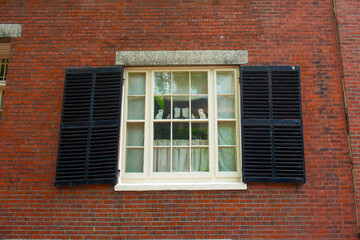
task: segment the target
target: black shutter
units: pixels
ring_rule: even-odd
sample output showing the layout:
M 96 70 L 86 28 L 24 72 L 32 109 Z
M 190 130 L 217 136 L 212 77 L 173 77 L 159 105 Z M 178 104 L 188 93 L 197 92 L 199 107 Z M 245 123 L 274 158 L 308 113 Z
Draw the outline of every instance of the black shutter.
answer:
M 58 158 L 55 185 L 71 185 L 86 184 L 109 183 L 115 184 L 117 177 L 118 152 L 122 93 L 123 67 L 105 67 L 103 68 L 92 68 L 66 69 L 65 85 L 58 154 Z
M 303 142 L 300 85 L 300 70 L 298 66 L 244 66 L 240 68 L 240 73 L 242 117 L 242 149 L 243 171 L 243 179 L 245 183 L 258 182 L 295 183 L 305 183 L 305 172 Z

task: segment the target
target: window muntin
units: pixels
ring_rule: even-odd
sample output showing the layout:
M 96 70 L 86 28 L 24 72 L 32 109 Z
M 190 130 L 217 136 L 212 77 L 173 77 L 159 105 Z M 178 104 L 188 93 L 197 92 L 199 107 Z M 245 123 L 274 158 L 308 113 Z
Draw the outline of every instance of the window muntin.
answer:
M 239 92 L 237 80 L 238 70 L 233 68 L 176 69 L 127 69 L 125 75 L 126 81 L 125 85 L 121 156 L 126 161 L 121 161 L 120 182 L 133 183 L 144 182 L 163 182 L 165 178 L 172 182 L 184 182 L 196 180 L 198 182 L 209 182 L 223 181 L 240 182 L 241 171 L 239 139 L 239 103 Z
M 190 72 L 192 71 L 176 72 L 154 72 L 154 98 L 153 103 L 154 109 L 154 114 L 152 118 L 153 126 L 153 167 L 152 172 L 209 172 L 208 139 L 208 91 L 207 93 L 208 72 Z M 201 88 L 201 85 L 192 83 L 193 78 L 199 82 L 203 82 L 206 87 Z

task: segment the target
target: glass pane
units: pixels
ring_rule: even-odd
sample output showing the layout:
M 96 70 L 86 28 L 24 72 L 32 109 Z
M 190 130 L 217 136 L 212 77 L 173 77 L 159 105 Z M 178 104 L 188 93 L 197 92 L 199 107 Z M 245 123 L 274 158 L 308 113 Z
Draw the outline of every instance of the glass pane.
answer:
M 170 122 L 165 122 L 167 123 L 154 123 L 154 146 L 169 146 L 171 145 L 170 138 Z
M 135 173 L 143 172 L 143 156 L 144 150 L 142 149 L 128 149 L 130 148 L 126 149 L 126 161 L 125 166 L 126 164 L 126 172 L 130 172 Z
M 173 107 L 174 109 L 173 114 L 173 118 L 176 119 L 189 119 L 189 97 L 173 97 Z
M 218 163 L 219 171 L 236 171 L 236 151 L 235 147 L 219 147 L 218 152 L 219 156 L 218 157 Z
M 144 120 L 145 104 L 145 98 L 143 97 L 129 97 L 128 100 L 128 120 Z
M 234 96 L 218 96 L 217 98 L 218 114 L 218 118 L 221 119 L 235 119 L 235 115 Z
M 171 97 L 155 96 L 154 99 L 154 119 L 170 119 L 171 117 Z
M 189 155 L 190 149 L 188 148 L 173 148 L 173 152 L 172 171 L 175 172 L 189 172 L 190 170 L 190 153 Z
M 202 97 L 192 97 L 191 102 L 191 118 L 194 119 L 207 119 L 208 117 L 208 97 L 206 96 Z
M 144 146 L 144 124 L 142 123 L 127 123 L 127 146 Z
M 155 83 L 154 94 L 156 95 L 160 95 L 171 94 L 171 73 L 169 72 L 158 72 L 156 73 L 155 74 Z
M 3 100 L 5 90 L 4 92 L 4 90 L 0 90 L 0 109 L 4 108 L 3 107 Z
M 206 123 L 192 123 L 192 145 L 208 145 L 208 124 Z
M 129 84 L 128 95 L 145 95 L 145 87 L 146 73 L 129 73 Z
M 155 148 L 153 149 L 154 153 L 153 158 L 154 159 L 153 164 L 153 171 L 156 172 L 170 172 L 170 168 L 171 164 L 170 165 L 171 155 L 171 148 Z
M 235 122 L 218 122 L 218 144 L 221 145 L 234 145 L 236 144 L 235 137 L 236 130 L 235 126 Z
M 234 94 L 234 88 L 235 90 L 234 81 L 234 73 L 232 72 L 217 72 L 216 76 L 217 88 L 217 93 L 220 94 Z
M 192 72 L 191 75 L 191 94 L 206 94 L 208 93 L 207 72 Z
M 185 122 L 173 122 L 173 146 L 188 145 L 189 145 L 189 123 Z
M 191 151 L 191 159 L 192 165 L 191 163 L 191 168 L 193 172 L 208 172 L 209 170 L 209 153 L 208 148 L 192 148 Z
M 173 94 L 189 94 L 189 72 L 174 72 L 173 75 Z

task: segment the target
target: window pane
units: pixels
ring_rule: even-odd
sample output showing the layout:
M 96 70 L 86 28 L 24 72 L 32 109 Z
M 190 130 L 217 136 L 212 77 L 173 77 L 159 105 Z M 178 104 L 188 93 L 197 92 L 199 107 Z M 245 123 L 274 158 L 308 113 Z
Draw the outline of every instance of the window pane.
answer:
M 156 172 L 170 172 L 170 168 L 171 152 L 171 148 L 154 148 L 153 153 L 154 153 L 153 158 L 153 171 Z
M 145 95 L 145 85 L 146 73 L 129 73 L 129 86 L 128 95 Z
M 154 146 L 169 146 L 171 145 L 170 138 L 170 122 L 166 122 L 168 123 L 154 123 Z
M 206 94 L 208 93 L 207 78 L 207 72 L 192 72 L 191 75 L 191 94 Z
M 171 73 L 169 72 L 159 72 L 155 73 L 155 85 L 154 94 L 157 95 L 162 95 L 169 94 L 171 93 L 170 89 L 171 85 Z
M 218 152 L 219 156 L 218 157 L 218 163 L 219 171 L 236 171 L 236 151 L 235 147 L 219 147 Z
M 4 92 L 4 90 L 0 90 L 0 109 L 4 108 L 3 107 L 3 100 L 5 90 Z
M 174 72 L 173 75 L 173 94 L 189 94 L 189 72 Z
M 144 124 L 142 123 L 127 123 L 127 146 L 144 146 Z
M 126 149 L 126 164 L 125 162 L 126 168 L 126 172 L 131 172 L 133 173 L 138 172 L 143 172 L 143 153 L 144 153 L 143 149 L 128 149 L 130 148 Z
M 189 97 L 173 97 L 173 107 L 174 109 L 173 114 L 173 118 L 176 119 L 189 119 Z
M 191 159 L 192 165 L 191 163 L 191 168 L 193 172 L 208 172 L 209 170 L 209 153 L 208 148 L 192 148 L 191 151 Z
M 189 172 L 190 170 L 190 153 L 189 155 L 190 149 L 188 148 L 173 148 L 173 152 L 172 171 L 175 172 Z
M 183 145 L 189 145 L 189 123 L 183 123 L 185 122 L 180 123 L 178 122 L 174 122 L 173 125 L 173 144 L 174 146 Z
M 144 120 L 144 119 L 145 113 L 144 115 L 145 109 L 145 98 L 143 97 L 129 97 L 128 100 L 128 120 Z
M 218 144 L 221 145 L 234 145 L 236 144 L 235 137 L 236 130 L 235 126 L 235 122 L 218 122 Z
M 202 97 L 192 97 L 191 102 L 191 118 L 194 119 L 207 119 L 208 117 L 208 97 L 206 96 Z
M 218 114 L 218 118 L 221 119 L 235 119 L 235 115 L 234 96 L 218 96 L 217 98 Z
M 208 145 L 208 124 L 206 123 L 192 123 L 192 145 Z
M 155 96 L 154 99 L 154 119 L 170 119 L 171 117 L 171 97 Z
M 217 89 L 217 93 L 220 94 L 234 94 L 234 88 L 235 90 L 234 83 L 234 76 L 233 72 L 217 72 L 216 77 Z

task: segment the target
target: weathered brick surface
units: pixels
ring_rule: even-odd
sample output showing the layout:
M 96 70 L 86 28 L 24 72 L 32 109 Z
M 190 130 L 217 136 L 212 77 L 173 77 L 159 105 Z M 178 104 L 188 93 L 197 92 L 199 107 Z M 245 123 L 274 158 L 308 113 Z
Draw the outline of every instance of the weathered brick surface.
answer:
M 344 104 L 341 86 L 340 66 L 332 4 L 331 0 L 234 1 L 228 0 L 153 0 L 149 1 L 79 0 L 45 1 L 26 0 L 10 1 L 0 1 L 0 23 L 23 23 L 22 36 L 11 40 L 11 55 L 3 116 L 0 128 L 0 237 L 9 238 L 105 239 L 200 238 L 265 239 L 357 239 L 356 212 L 347 137 Z M 115 52 L 119 50 L 195 50 L 244 49 L 249 50 L 249 65 L 300 65 L 301 73 L 307 182 L 299 186 L 291 184 L 249 184 L 247 191 L 166 191 L 144 192 L 114 192 L 112 185 L 66 187 L 54 187 L 57 149 L 65 69 L 71 67 L 96 66 L 113 66 L 115 62 Z M 359 77 L 356 65 L 349 60 L 349 81 Z M 344 21 L 354 21 L 349 18 L 344 16 Z M 351 1 L 338 1 L 350 5 Z M 354 144 L 360 142 L 354 138 Z
M 360 208 L 360 102 L 360 25 L 360 1 L 340 0 L 336 0 L 337 6 L 336 10 L 338 18 L 339 37 L 340 43 L 343 66 L 343 76 L 348 110 L 349 124 L 349 132 L 351 143 L 353 162 L 354 176 L 355 190 L 357 201 L 357 212 Z

